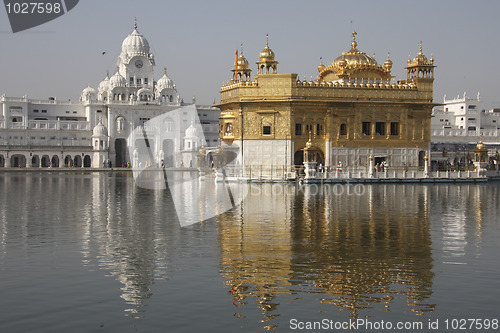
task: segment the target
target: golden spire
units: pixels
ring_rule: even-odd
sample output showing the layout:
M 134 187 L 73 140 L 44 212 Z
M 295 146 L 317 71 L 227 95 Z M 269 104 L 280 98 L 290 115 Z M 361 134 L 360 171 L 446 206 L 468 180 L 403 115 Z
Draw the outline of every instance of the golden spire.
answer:
M 266 33 L 266 47 L 270 47 L 268 45 L 268 33 Z
M 167 75 L 167 69 L 168 68 L 164 67 L 164 75 Z
M 355 30 L 352 33 L 352 40 L 351 45 L 353 49 L 356 49 L 357 45 L 358 45 L 356 41 L 356 37 L 357 33 Z
M 420 41 L 419 54 L 422 54 L 422 41 Z
M 134 21 L 134 30 L 138 29 L 137 28 L 137 21 L 135 16 Z
M 241 43 L 240 48 L 241 48 L 241 52 L 240 56 L 243 57 L 243 43 Z

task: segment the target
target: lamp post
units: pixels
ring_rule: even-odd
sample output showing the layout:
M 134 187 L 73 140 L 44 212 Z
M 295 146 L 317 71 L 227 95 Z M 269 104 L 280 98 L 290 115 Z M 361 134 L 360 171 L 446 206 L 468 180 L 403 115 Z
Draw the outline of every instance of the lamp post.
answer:
M 424 157 L 424 178 L 428 178 L 429 176 L 429 162 L 428 164 L 429 158 L 427 152 L 426 155 Z
M 305 178 L 303 179 L 314 179 L 316 176 L 316 164 L 317 166 L 316 157 L 316 153 L 317 149 L 313 147 L 312 142 L 311 136 L 311 132 L 309 132 L 309 139 L 307 143 L 306 144 L 305 148 L 303 148 L 304 159 L 303 163 L 305 167 Z
M 369 157 L 369 168 L 368 172 L 369 178 L 373 178 L 374 176 L 374 157 L 372 152 Z

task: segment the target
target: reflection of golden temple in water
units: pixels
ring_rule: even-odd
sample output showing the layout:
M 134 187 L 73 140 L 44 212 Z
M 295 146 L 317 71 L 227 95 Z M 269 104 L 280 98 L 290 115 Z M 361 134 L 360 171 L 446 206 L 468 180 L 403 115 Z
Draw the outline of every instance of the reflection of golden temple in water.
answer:
M 299 187 L 275 184 L 252 186 L 250 194 L 236 211 L 224 215 L 219 218 L 220 242 L 222 253 L 222 273 L 227 280 L 235 305 L 242 312 L 242 306 L 255 300 L 267 322 L 279 314 L 273 312 L 280 304 L 276 297 L 304 292 L 318 294 L 318 302 L 333 304 L 349 312 L 352 317 L 360 316 L 359 310 L 373 308 L 379 303 L 389 312 L 399 295 L 403 296 L 411 310 L 418 314 L 433 311 L 434 305 L 426 302 L 432 293 L 432 266 L 429 212 L 429 188 L 418 186 L 367 186 L 363 187 L 313 186 Z M 361 196 L 355 196 L 356 191 L 363 192 Z M 283 298 L 289 303 L 290 296 Z

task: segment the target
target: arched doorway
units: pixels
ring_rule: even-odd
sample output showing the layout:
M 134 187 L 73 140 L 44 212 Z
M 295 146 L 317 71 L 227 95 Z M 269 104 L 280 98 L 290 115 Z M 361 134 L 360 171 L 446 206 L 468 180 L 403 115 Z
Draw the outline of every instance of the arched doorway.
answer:
M 44 155 L 43 157 L 42 155 L 41 163 L 41 167 L 49 167 L 50 157 L 48 155 Z
M 33 155 L 31 159 L 31 167 L 39 167 L 40 165 L 40 159 L 38 155 Z
M 13 155 L 11 158 L 11 167 L 26 167 L 26 163 L 27 161 L 25 156 L 23 155 Z
M 122 164 L 126 164 L 128 160 L 127 157 L 126 150 L 127 146 L 126 141 L 125 139 L 116 139 L 115 142 L 115 148 L 116 154 L 115 165 L 117 166 L 121 166 Z
M 0 155 L 0 167 L 3 167 L 1 168 L 5 167 L 5 160 L 3 155 Z
M 82 159 L 80 155 L 76 155 L 73 160 L 73 163 L 74 167 L 81 167 L 82 165 Z
M 303 151 L 302 150 L 298 150 L 294 155 L 294 165 L 297 167 L 302 167 L 303 165 L 304 159 L 303 155 Z
M 83 163 L 84 163 L 84 167 L 86 168 L 90 168 L 91 166 L 91 159 L 89 155 L 85 155 Z
M 424 159 L 426 155 L 426 151 L 420 151 L 418 157 L 418 163 L 419 167 L 423 167 L 425 164 L 425 159 Z
M 175 163 L 174 154 L 175 154 L 174 149 L 174 144 L 173 140 L 169 139 L 164 139 L 166 140 L 163 140 L 162 148 L 164 153 L 164 163 L 166 167 L 174 167 L 174 161 Z
M 65 157 L 64 164 L 67 167 L 72 167 L 73 165 L 72 159 L 70 155 L 66 155 Z
M 310 157 L 309 157 L 311 161 L 316 161 L 318 165 L 320 164 L 325 165 L 325 161 L 323 152 L 321 150 L 317 149 L 311 152 L 310 153 Z M 294 165 L 297 167 L 303 167 L 304 158 L 304 154 L 303 150 L 299 150 L 295 152 L 294 157 Z
M 59 157 L 56 155 L 54 155 L 51 160 L 51 166 L 54 167 L 59 167 Z

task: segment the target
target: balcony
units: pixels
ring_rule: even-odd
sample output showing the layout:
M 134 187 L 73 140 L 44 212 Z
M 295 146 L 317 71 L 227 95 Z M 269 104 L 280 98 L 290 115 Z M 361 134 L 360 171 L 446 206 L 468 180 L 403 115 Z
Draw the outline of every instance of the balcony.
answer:
M 29 122 L 28 129 L 39 130 L 66 130 L 87 131 L 91 131 L 90 123 L 86 121 L 69 121 L 47 120 L 34 120 Z

